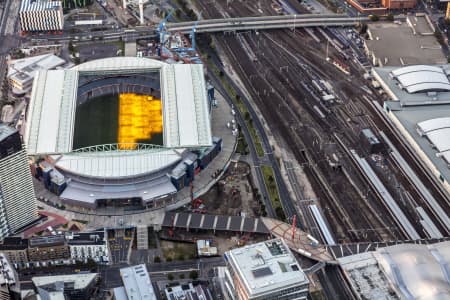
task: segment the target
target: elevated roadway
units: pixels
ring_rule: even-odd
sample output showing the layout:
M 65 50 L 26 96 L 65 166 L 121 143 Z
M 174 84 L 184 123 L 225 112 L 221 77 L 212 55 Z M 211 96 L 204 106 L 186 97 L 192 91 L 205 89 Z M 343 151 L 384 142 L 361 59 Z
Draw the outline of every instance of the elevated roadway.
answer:
M 348 15 L 338 14 L 329 14 L 325 15 L 292 15 L 274 16 L 252 17 L 218 19 L 200 20 L 196 28 L 196 32 L 212 32 L 233 31 L 240 30 L 271 29 L 304 27 L 325 26 L 354 26 L 363 21 L 367 21 L 367 18 L 361 17 L 349 17 Z M 195 23 L 196 22 L 182 22 L 178 23 L 167 23 L 166 26 L 168 31 L 175 32 L 190 33 Z

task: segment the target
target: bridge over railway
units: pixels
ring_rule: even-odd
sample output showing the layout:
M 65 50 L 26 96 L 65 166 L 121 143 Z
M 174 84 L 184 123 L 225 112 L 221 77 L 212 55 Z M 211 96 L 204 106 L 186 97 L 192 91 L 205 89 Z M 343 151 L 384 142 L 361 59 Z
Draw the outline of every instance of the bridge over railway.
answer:
M 266 29 L 293 28 L 302 27 L 327 26 L 354 26 L 358 24 L 362 21 L 368 21 L 367 17 L 349 17 L 348 15 L 340 14 L 326 14 L 322 15 L 293 15 L 271 16 L 249 17 L 218 19 L 199 20 L 195 28 L 195 32 L 219 32 L 228 31 Z M 167 23 L 166 27 L 168 31 L 175 32 L 190 33 L 196 22 L 181 22 L 179 23 Z
M 322 267 L 326 264 L 336 264 L 338 258 L 342 257 L 376 250 L 379 248 L 400 244 L 431 244 L 447 240 L 450 240 L 450 238 L 409 240 L 405 240 L 382 242 L 366 242 L 329 245 L 318 244 L 313 246 L 309 238 L 307 233 L 298 228 L 292 233 L 292 225 L 276 219 L 264 217 L 256 218 L 237 216 L 214 215 L 182 212 L 166 212 L 162 220 L 162 227 L 185 230 L 209 230 L 214 232 L 218 231 L 228 232 L 272 235 L 274 237 L 283 239 L 292 251 L 320 263 L 315 267 Z
M 254 218 L 238 216 L 231 216 L 213 215 L 192 213 L 172 212 L 166 212 L 162 222 L 162 226 L 168 228 L 191 230 L 210 230 L 214 232 L 219 231 L 242 233 L 251 233 L 273 235 L 274 237 L 283 238 L 292 251 L 319 262 L 328 263 L 335 263 L 334 259 L 328 251 L 327 247 L 319 244 L 314 246 L 311 245 L 311 240 L 309 240 L 306 233 L 297 228 L 294 233 L 294 238 L 292 238 L 292 225 L 275 219 L 263 217 L 261 218 Z

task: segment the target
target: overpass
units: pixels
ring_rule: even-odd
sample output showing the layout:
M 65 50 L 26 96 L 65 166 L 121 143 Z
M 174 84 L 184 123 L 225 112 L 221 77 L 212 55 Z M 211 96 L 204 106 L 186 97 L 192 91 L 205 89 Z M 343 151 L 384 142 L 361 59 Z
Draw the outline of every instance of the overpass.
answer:
M 368 21 L 367 17 L 349 17 L 348 15 L 340 14 L 325 14 L 323 15 L 291 15 L 273 16 L 251 17 L 216 19 L 200 20 L 197 25 L 196 32 L 214 32 L 231 31 L 244 30 L 267 29 L 289 28 L 323 26 L 354 26 L 363 21 Z M 181 32 L 186 34 L 191 32 L 195 22 L 182 22 L 178 23 L 167 23 L 166 27 L 169 32 Z

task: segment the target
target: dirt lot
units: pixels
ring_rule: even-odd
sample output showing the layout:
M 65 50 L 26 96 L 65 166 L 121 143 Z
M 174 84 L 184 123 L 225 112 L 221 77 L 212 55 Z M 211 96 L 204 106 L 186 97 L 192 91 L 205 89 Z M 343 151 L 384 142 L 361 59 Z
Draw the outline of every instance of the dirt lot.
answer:
M 164 260 L 169 261 L 178 260 L 193 259 L 197 257 L 197 252 L 196 245 L 191 243 L 184 243 L 161 240 L 161 249 L 163 254 Z
M 204 195 L 200 197 L 205 207 L 206 213 L 225 215 L 238 215 L 243 213 L 249 217 L 261 216 L 261 208 L 255 198 L 255 191 L 250 181 L 250 168 L 248 164 L 241 162 L 236 163 L 232 163 L 223 177 L 216 185 L 212 187 L 210 191 Z

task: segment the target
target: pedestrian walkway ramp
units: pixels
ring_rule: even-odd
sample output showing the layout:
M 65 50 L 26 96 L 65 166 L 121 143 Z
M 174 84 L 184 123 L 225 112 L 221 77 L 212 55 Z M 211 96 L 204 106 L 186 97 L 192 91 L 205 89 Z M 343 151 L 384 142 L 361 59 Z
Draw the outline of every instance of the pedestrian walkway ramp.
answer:
M 293 229 L 292 225 L 279 220 L 274 219 L 265 217 L 260 218 L 264 224 L 269 230 L 272 235 L 277 238 L 282 238 L 284 240 L 291 250 L 301 255 L 319 262 L 330 263 L 336 264 L 336 262 L 329 252 L 327 246 L 320 244 L 313 244 L 311 240 L 308 238 L 308 234 L 298 228 L 295 229 L 293 234 Z
M 164 217 L 162 226 L 172 228 L 183 228 L 187 230 L 194 229 L 218 231 L 228 231 L 244 233 L 253 233 L 268 234 L 269 232 L 267 228 L 263 223 L 260 218 L 254 218 L 239 216 L 232 216 L 216 215 L 182 212 L 166 212 Z

